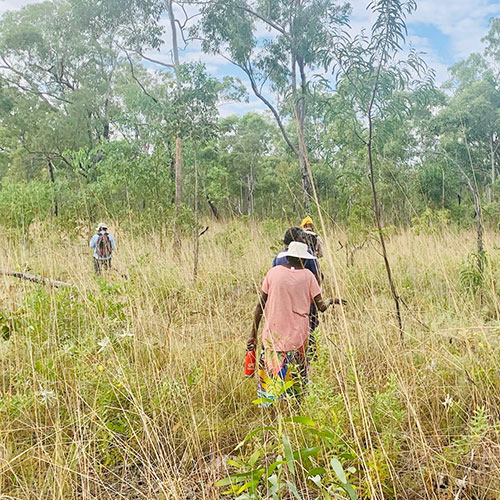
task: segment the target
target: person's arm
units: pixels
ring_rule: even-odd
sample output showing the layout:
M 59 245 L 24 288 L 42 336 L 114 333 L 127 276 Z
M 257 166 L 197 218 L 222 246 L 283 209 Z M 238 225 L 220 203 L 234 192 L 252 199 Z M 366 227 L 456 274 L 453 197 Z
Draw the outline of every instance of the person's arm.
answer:
M 323 299 L 320 293 L 319 295 L 318 295 L 314 297 L 314 301 L 317 307 L 321 312 L 325 312 L 331 305 L 341 305 L 339 304 L 346 305 L 347 301 L 343 299 L 339 298 L 331 299 L 331 298 L 324 300 Z
M 111 244 L 112 250 L 115 250 L 116 249 L 116 245 L 115 240 L 113 236 L 113 235 L 110 234 L 109 236 Z
M 325 300 L 323 300 L 322 296 L 323 295 L 319 294 L 314 297 L 314 301 L 318 310 L 322 312 L 325 312 L 334 302 L 334 300 L 330 298 Z
M 247 350 L 255 349 L 257 345 L 257 336 L 259 327 L 264 311 L 268 296 L 265 292 L 262 291 L 260 298 L 255 310 L 251 335 L 247 343 Z
M 91 248 L 95 248 L 96 246 L 97 239 L 97 235 L 95 235 L 91 238 L 90 242 L 90 246 Z

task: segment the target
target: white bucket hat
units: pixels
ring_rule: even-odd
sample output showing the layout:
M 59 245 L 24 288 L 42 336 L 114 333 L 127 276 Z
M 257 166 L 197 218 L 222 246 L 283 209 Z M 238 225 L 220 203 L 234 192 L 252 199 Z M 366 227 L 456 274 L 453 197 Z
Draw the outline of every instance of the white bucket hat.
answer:
M 97 231 L 100 231 L 102 229 L 107 229 L 107 224 L 103 222 L 100 222 L 97 227 Z
M 305 243 L 297 242 L 291 242 L 287 250 L 283 252 L 278 255 L 279 258 L 286 257 L 292 257 L 299 258 L 304 260 L 309 259 L 317 260 L 317 258 L 308 252 L 308 248 Z

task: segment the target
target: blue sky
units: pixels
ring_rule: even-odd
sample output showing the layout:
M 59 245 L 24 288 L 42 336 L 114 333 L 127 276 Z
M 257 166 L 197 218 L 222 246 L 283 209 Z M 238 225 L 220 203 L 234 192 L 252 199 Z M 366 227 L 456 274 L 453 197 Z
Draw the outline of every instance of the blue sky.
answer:
M 448 78 L 448 67 L 465 58 L 473 52 L 480 52 L 484 49 L 481 40 L 487 33 L 490 19 L 500 16 L 500 0 L 417 0 L 418 8 L 408 20 L 408 43 L 416 49 L 425 53 L 426 62 L 436 71 L 436 79 L 439 84 Z M 219 56 L 203 54 L 199 46 L 193 45 L 183 52 L 182 57 L 184 61 L 203 61 L 211 73 L 217 76 L 236 75 L 241 76 L 240 72 Z M 369 29 L 373 21 L 373 14 L 366 9 L 370 0 L 350 0 L 353 10 L 350 24 L 355 34 L 363 29 Z M 262 110 L 263 106 L 258 100 L 251 98 L 249 103 L 228 104 L 220 109 L 223 114 L 238 113 L 253 110 Z M 0 14 L 8 10 L 16 9 L 39 0 L 0 0 Z M 161 52 L 149 53 L 152 57 L 170 62 L 168 20 L 164 19 L 166 30 L 165 45 Z

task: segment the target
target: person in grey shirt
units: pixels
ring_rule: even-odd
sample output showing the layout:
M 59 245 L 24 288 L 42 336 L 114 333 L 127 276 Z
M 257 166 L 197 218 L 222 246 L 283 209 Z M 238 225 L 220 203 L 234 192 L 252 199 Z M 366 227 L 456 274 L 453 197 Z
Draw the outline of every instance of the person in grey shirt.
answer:
M 108 232 L 107 224 L 100 222 L 97 227 L 96 233 L 92 238 L 90 242 L 90 247 L 94 249 L 94 266 L 97 275 L 100 275 L 102 271 L 111 269 L 112 252 L 116 249 L 116 245 L 114 237 Z

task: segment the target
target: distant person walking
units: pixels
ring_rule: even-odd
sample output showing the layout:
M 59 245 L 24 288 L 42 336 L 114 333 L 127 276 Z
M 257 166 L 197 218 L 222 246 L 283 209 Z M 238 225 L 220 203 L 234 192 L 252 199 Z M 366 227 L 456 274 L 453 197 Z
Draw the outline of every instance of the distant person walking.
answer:
M 301 223 L 301 227 L 304 231 L 306 236 L 306 243 L 314 255 L 319 258 L 323 258 L 323 243 L 320 236 L 316 234 L 314 224 L 312 219 L 309 215 L 303 219 Z
M 273 267 L 267 274 L 262 286 L 260 299 L 255 311 L 253 325 L 250 338 L 247 344 L 247 351 L 255 351 L 259 326 L 264 315 L 264 325 L 262 335 L 262 348 L 258 369 L 259 380 L 258 385 L 258 393 L 260 397 L 275 401 L 286 395 L 300 397 L 307 382 L 309 362 L 306 355 L 309 337 L 309 314 L 311 303 L 314 302 L 320 311 L 324 311 L 335 302 L 331 299 L 323 301 L 319 284 L 312 272 L 305 268 L 305 262 L 317 259 L 309 253 L 306 243 L 292 241 L 285 252 L 279 254 L 279 258 L 286 257 L 288 263 Z M 285 386 L 290 382 L 294 382 L 290 387 Z
M 94 249 L 94 265 L 97 276 L 101 274 L 103 270 L 107 270 L 111 269 L 112 253 L 116 248 L 114 237 L 110 234 L 108 232 L 107 224 L 102 222 L 97 225 L 96 233 L 92 238 L 90 242 L 90 247 Z
M 287 257 L 283 255 L 288 249 L 289 245 L 294 242 L 306 243 L 306 235 L 304 231 L 301 227 L 291 227 L 285 231 L 283 242 L 285 247 L 284 251 L 275 256 L 272 263 L 272 267 L 279 265 L 286 265 L 288 262 Z M 310 270 L 318 280 L 319 284 L 319 273 L 316 259 L 308 258 L 304 263 L 304 268 Z M 308 247 L 308 253 L 312 256 L 314 256 L 313 252 Z
M 301 221 L 301 227 L 304 232 L 304 241 L 308 246 L 313 255 L 317 257 L 318 259 L 323 257 L 323 244 L 320 236 L 316 234 L 314 226 L 313 220 L 309 215 Z M 312 304 L 310 314 L 310 328 L 313 333 L 319 326 L 319 319 L 318 312 L 314 304 Z M 312 341 L 310 351 L 314 357 L 316 354 L 315 336 L 310 337 Z M 317 262 L 316 266 L 318 278 L 321 282 L 323 278 L 323 275 L 320 268 L 319 262 Z

